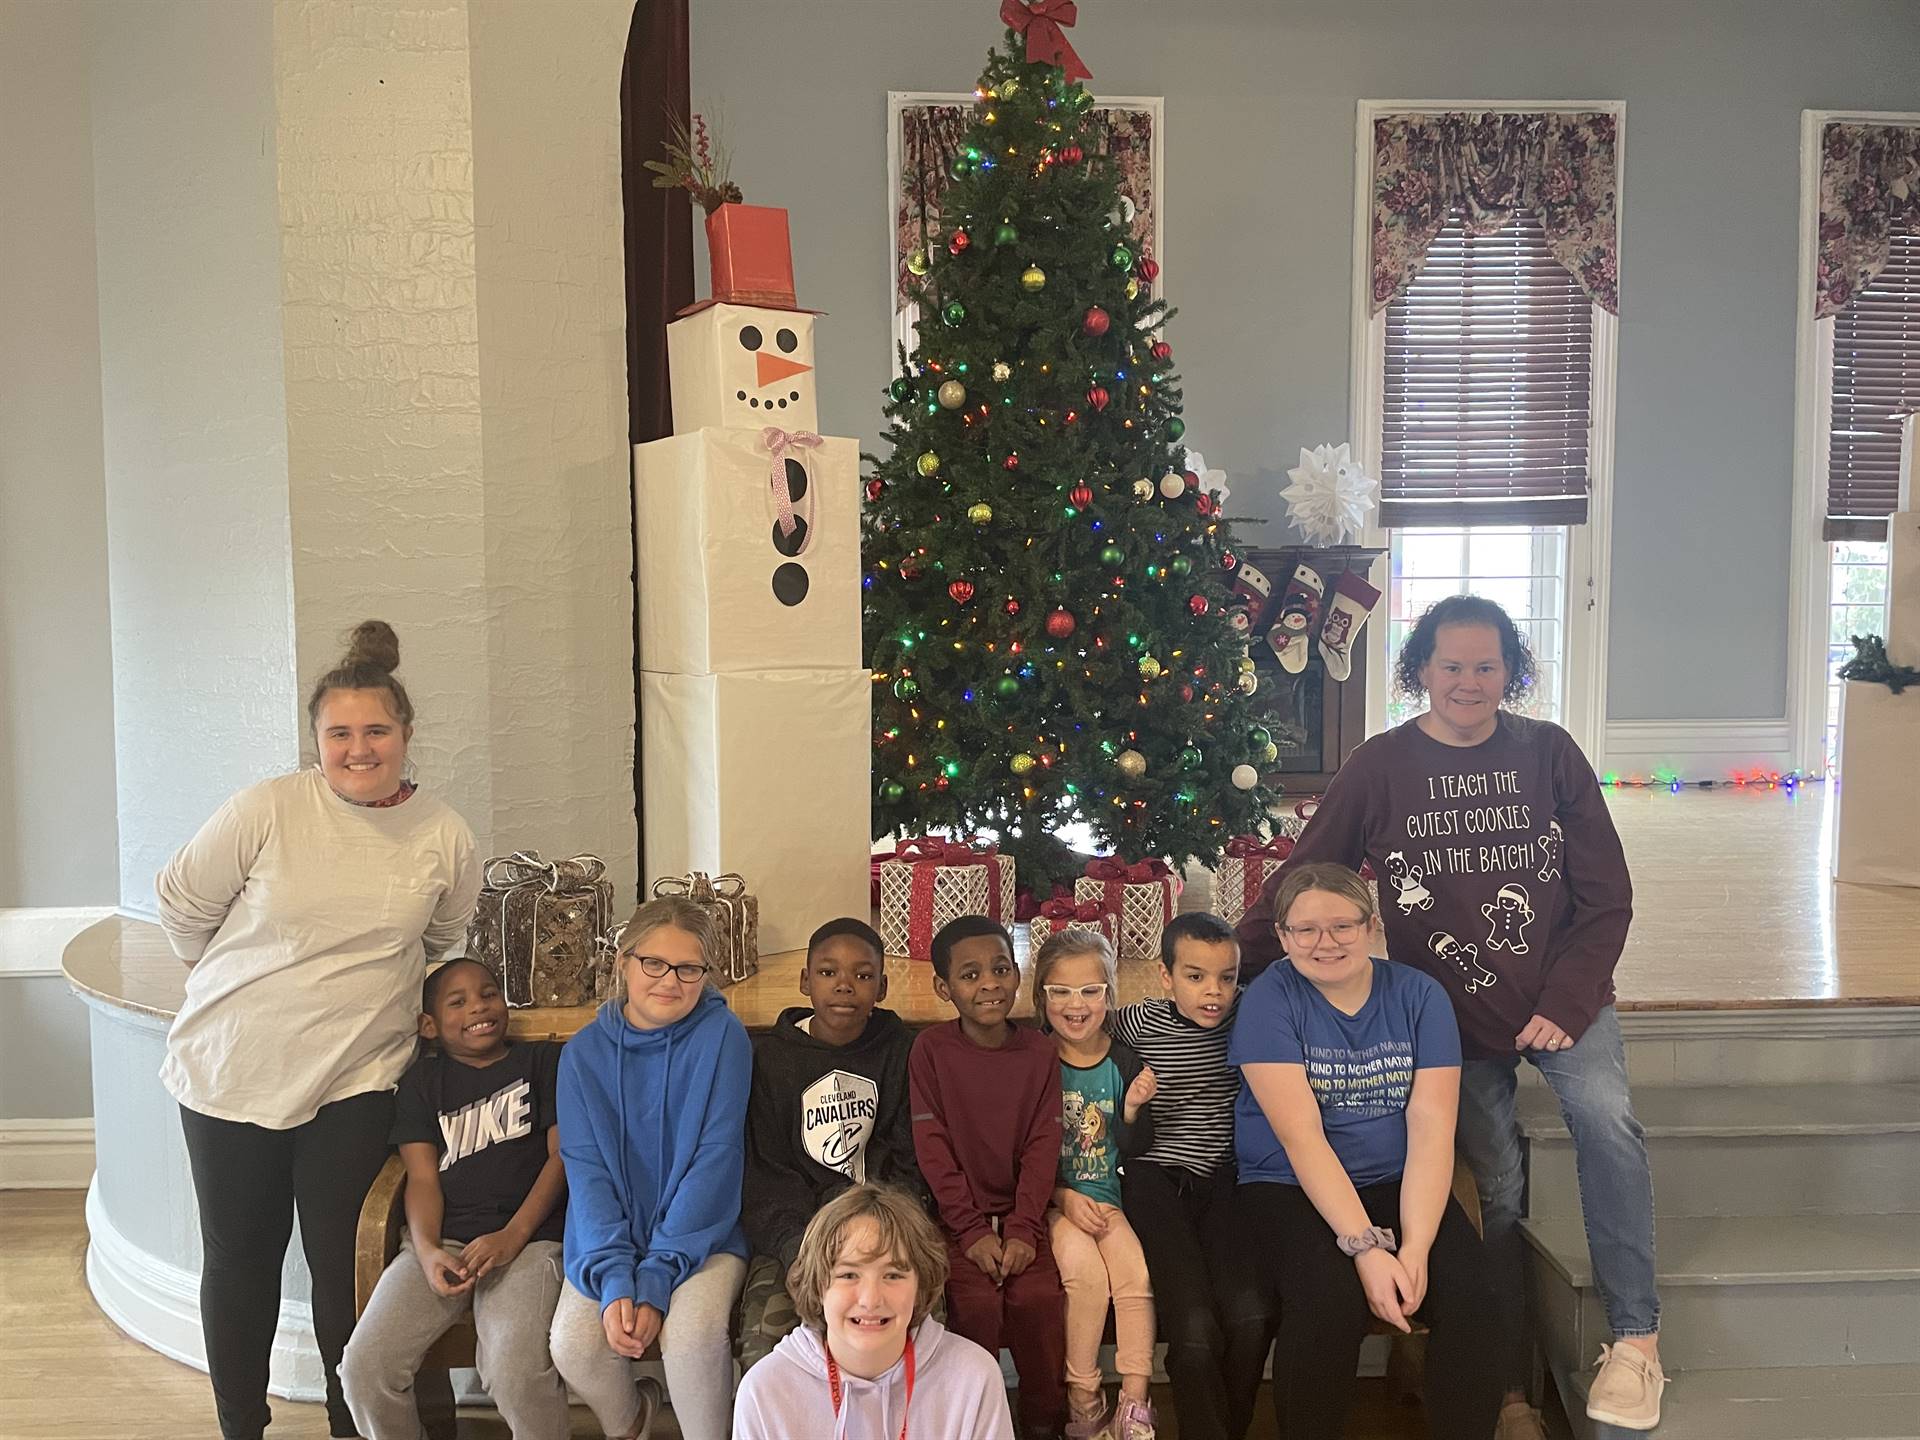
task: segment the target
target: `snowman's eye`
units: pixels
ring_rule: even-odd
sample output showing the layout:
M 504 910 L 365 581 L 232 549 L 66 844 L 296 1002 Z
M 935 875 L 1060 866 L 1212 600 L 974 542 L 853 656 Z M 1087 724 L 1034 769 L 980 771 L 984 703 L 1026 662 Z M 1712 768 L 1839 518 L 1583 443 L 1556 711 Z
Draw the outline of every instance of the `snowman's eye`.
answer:
M 783 328 L 777 332 L 776 341 L 778 347 L 782 352 L 791 353 L 797 348 L 797 337 L 793 331 Z
M 742 328 L 739 335 L 740 342 L 745 350 L 756 352 L 760 349 L 763 342 L 762 332 L 755 326 L 749 325 Z

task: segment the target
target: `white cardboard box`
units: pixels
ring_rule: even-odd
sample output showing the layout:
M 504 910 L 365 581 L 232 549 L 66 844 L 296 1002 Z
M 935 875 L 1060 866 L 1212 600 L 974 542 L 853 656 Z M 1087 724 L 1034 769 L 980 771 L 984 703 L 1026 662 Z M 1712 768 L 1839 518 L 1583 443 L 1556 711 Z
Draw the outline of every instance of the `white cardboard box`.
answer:
M 1920 668 L 1920 509 L 1905 509 L 1892 514 L 1888 523 L 1887 628 L 1885 637 L 1890 660 L 1896 665 Z M 1914 764 L 1920 765 L 1920 757 L 1916 757 Z
M 865 669 L 701 675 L 643 673 L 640 699 L 647 879 L 695 870 L 741 873 L 760 902 L 760 944 L 763 955 L 802 948 L 817 925 L 842 915 L 865 919 L 870 911 L 871 676 Z
M 708 428 L 635 446 L 635 507 L 638 548 L 641 666 L 648 671 L 699 674 L 785 669 L 853 668 L 862 664 L 858 453 L 853 439 L 828 437 L 818 448 L 791 450 L 782 462 L 798 528 L 789 536 L 781 531 L 770 476 L 771 453 L 758 430 Z
M 778 426 L 789 431 L 818 431 L 812 313 L 717 303 L 667 326 L 671 401 L 676 435 L 703 428 Z
M 1920 826 L 1914 822 L 1920 811 L 1920 687 L 1911 687 L 1899 696 L 1878 682 L 1853 681 L 1843 684 L 1838 737 L 1839 779 L 1835 802 L 1833 873 L 1837 880 L 1866 884 L 1920 887 Z

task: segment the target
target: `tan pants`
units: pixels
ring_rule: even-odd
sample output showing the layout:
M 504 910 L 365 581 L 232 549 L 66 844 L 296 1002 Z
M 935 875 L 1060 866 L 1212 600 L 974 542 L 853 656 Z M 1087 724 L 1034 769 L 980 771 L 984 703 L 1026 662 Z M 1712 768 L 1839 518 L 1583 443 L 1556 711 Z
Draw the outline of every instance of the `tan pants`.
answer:
M 1114 1315 L 1116 1369 L 1122 1377 L 1151 1375 L 1155 1338 L 1155 1319 L 1146 1263 L 1138 1238 L 1118 1207 L 1103 1207 L 1111 1223 L 1105 1235 L 1096 1239 L 1072 1223 L 1057 1209 L 1049 1211 L 1051 1247 L 1066 1295 L 1065 1378 L 1069 1387 L 1082 1390 L 1097 1388 L 1102 1380 L 1098 1357 L 1109 1302 Z

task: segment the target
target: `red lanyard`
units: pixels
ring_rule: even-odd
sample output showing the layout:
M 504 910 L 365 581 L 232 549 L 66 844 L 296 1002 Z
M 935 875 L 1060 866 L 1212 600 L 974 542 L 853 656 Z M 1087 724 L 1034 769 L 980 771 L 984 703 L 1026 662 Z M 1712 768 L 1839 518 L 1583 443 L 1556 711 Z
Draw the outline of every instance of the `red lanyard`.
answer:
M 899 1436 L 899 1440 L 907 1440 L 907 1424 L 915 1382 L 916 1364 L 913 1339 L 909 1335 L 904 1352 L 906 1393 Z M 842 1405 L 842 1387 L 839 1367 L 830 1350 L 823 1340 L 830 1394 L 834 1415 L 838 1419 Z

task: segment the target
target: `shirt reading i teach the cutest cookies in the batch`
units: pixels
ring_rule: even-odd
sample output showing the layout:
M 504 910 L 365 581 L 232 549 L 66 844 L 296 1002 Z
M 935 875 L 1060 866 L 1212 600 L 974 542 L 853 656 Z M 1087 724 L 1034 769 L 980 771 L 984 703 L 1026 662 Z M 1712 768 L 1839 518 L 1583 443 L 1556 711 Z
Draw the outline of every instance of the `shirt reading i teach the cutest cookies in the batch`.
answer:
M 1293 853 L 1240 925 L 1244 975 L 1279 956 L 1271 906 L 1279 882 L 1294 864 L 1369 860 L 1376 871 L 1390 958 L 1423 969 L 1442 982 L 1453 1002 L 1468 1059 L 1508 1055 L 1533 1014 L 1541 1014 L 1577 1039 L 1613 996 L 1612 979 L 1631 919 L 1631 889 L 1624 854 L 1593 769 L 1567 732 L 1552 724 L 1501 712 L 1493 735 L 1477 746 L 1456 747 L 1434 740 L 1412 720 L 1361 744 L 1338 773 Z

